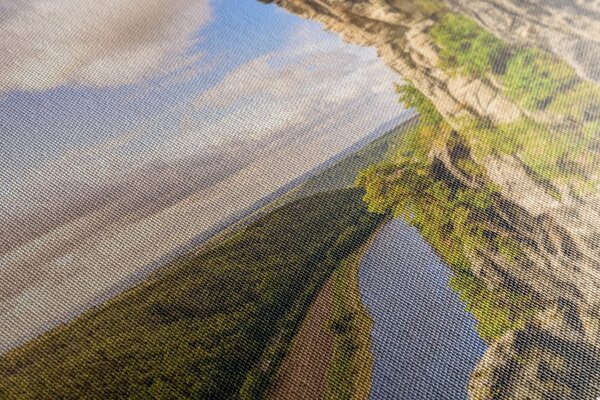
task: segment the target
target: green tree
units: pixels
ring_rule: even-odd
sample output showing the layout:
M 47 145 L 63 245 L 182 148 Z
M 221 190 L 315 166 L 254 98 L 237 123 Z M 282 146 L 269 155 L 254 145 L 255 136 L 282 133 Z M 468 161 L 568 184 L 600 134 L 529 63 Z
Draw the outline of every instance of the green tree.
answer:
M 399 95 L 399 102 L 404 105 L 405 108 L 414 108 L 419 113 L 420 119 L 420 123 L 424 125 L 437 126 L 444 122 L 443 118 L 437 110 L 434 104 L 411 83 L 407 83 L 403 84 L 395 84 L 396 91 Z

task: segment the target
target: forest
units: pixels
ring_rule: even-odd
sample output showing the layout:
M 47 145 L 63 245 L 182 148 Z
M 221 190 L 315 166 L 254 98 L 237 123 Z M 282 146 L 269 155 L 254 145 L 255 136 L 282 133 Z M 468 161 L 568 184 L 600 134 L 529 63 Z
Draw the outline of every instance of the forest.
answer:
M 149 279 L 103 305 L 87 312 L 72 322 L 51 331 L 0 358 L 0 398 L 43 399 L 153 398 L 158 399 L 199 398 L 205 399 L 260 398 L 285 355 L 291 341 L 314 296 L 327 278 L 370 234 L 383 219 L 380 215 L 369 213 L 362 201 L 363 192 L 358 189 L 341 189 L 301 199 L 279 208 L 203 251 L 184 256 L 154 273 Z

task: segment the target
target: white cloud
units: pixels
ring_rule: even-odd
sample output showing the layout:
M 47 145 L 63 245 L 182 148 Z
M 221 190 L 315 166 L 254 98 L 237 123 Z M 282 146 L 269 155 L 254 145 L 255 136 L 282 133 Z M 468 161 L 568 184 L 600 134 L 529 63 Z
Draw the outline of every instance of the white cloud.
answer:
M 275 150 L 289 146 L 289 151 L 312 140 L 332 140 L 341 146 L 332 148 L 331 155 L 349 145 L 399 113 L 400 109 L 395 98 L 392 83 L 398 77 L 377 59 L 372 49 L 358 48 L 344 44 L 336 37 L 319 31 L 301 29 L 291 36 L 288 44 L 280 50 L 256 58 L 228 73 L 222 81 L 196 99 L 193 106 L 184 103 L 156 115 L 129 132 L 125 132 L 115 138 L 86 147 L 79 146 L 34 170 L 24 172 L 8 193 L 1 194 L 0 216 L 48 206 L 48 198 L 53 201 L 66 194 L 73 196 L 78 194 L 67 188 L 82 185 L 102 191 L 107 185 L 128 185 L 131 179 L 137 180 L 140 176 L 134 171 L 142 170 L 156 163 L 177 163 L 181 160 L 201 155 L 209 148 L 218 148 L 236 143 L 249 148 L 257 143 Z M 306 154 L 307 165 L 311 165 L 311 156 Z M 247 153 L 251 157 L 257 158 L 262 155 Z M 133 147 L 133 151 L 124 151 L 127 146 Z M 42 196 L 31 196 L 39 192 Z M 181 117 L 182 123 L 175 122 Z
M 10 250 L 0 256 L 0 343 L 11 347 L 65 318 L 112 287 L 231 215 L 250 206 L 260 199 L 340 152 L 401 113 L 391 83 L 399 78 L 378 61 L 373 50 L 346 45 L 330 35 L 313 29 L 296 33 L 285 48 L 249 62 L 230 72 L 221 82 L 197 98 L 194 105 L 183 104 L 156 116 L 143 127 L 101 144 L 75 150 L 37 170 L 39 176 L 24 180 L 21 190 L 26 201 L 15 201 L 15 197 L 0 200 L 0 254 L 2 246 Z M 42 194 L 40 212 L 30 210 L 36 193 Z M 12 219 L 20 204 L 25 204 L 22 218 Z M 80 71 L 69 80 L 85 83 Z M 13 211 L 2 222 L 2 209 L 11 211 L 12 203 Z M 159 0 L 144 0 L 148 5 Z
M 208 120 L 204 118 L 188 124 L 188 128 L 175 139 L 165 144 L 165 152 L 170 152 L 169 157 L 188 156 L 187 152 L 210 142 L 217 143 L 225 139 L 260 140 L 270 136 L 274 140 L 279 136 L 289 137 L 291 131 L 298 136 L 332 135 L 354 137 L 368 133 L 379 124 L 397 114 L 400 109 L 395 98 L 392 82 L 398 77 L 376 58 L 373 50 L 348 46 L 332 35 L 301 29 L 291 36 L 288 44 L 281 50 L 258 57 L 232 71 L 219 83 L 199 96 L 194 103 L 201 114 L 217 114 L 221 117 Z M 346 124 L 348 120 L 357 120 L 356 132 L 342 132 L 337 129 Z M 363 105 L 362 110 L 357 104 Z
M 76 84 L 96 86 L 110 86 L 137 82 L 146 77 L 169 72 L 189 61 L 184 53 L 194 41 L 194 33 L 212 18 L 207 0 L 33 0 L 16 2 L 2 10 L 3 14 L 0 20 L 0 68 L 0 91 L 19 90 L 44 90 L 67 84 Z

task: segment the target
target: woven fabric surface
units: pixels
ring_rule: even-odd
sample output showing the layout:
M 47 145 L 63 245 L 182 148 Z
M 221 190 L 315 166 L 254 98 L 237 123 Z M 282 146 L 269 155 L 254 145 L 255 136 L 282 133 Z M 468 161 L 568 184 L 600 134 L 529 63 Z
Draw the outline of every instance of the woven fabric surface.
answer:
M 0 0 L 0 399 L 432 400 L 600 400 L 600 2 L 579 0 Z

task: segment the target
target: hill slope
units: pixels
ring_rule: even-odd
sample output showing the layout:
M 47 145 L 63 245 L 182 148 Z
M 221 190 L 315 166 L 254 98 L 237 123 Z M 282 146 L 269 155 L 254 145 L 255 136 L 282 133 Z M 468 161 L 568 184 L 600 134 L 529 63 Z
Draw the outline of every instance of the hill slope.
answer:
M 0 398 L 13 399 L 68 398 L 188 398 L 230 398 L 241 390 L 246 398 L 253 398 L 253 393 L 260 392 L 276 368 L 316 292 L 331 273 L 373 230 L 382 218 L 367 212 L 360 189 L 346 189 L 317 195 L 293 202 L 264 216 L 210 249 L 184 257 L 154 274 L 150 279 L 101 306 L 86 313 L 71 323 L 53 330 L 0 358 Z

